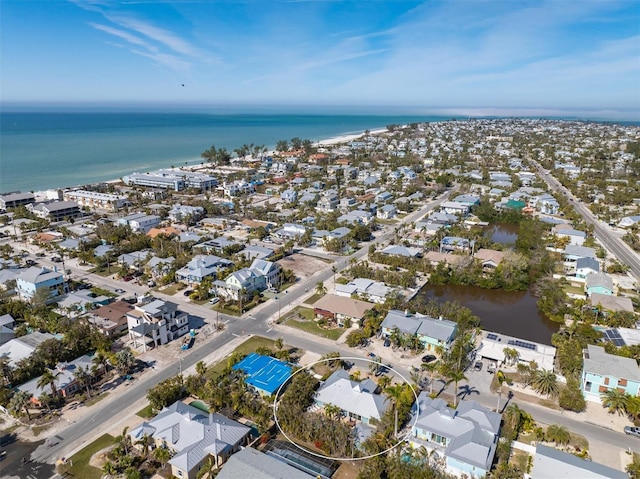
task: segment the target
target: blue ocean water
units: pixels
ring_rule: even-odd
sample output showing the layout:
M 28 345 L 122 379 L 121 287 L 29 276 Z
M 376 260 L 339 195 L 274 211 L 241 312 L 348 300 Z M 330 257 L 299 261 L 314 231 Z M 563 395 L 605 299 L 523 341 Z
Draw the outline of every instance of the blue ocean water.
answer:
M 201 163 L 200 154 L 212 145 L 232 150 L 246 144 L 264 145 L 271 150 L 279 140 L 289 140 L 294 137 L 317 141 L 345 134 L 359 133 L 367 129 L 383 128 L 389 124 L 444 120 L 450 117 L 416 116 L 268 114 L 147 113 L 74 112 L 44 113 L 22 112 L 1 112 L 0 117 L 0 192 L 19 190 L 30 191 L 79 185 L 119 178 L 134 171 L 147 171 L 163 167 Z

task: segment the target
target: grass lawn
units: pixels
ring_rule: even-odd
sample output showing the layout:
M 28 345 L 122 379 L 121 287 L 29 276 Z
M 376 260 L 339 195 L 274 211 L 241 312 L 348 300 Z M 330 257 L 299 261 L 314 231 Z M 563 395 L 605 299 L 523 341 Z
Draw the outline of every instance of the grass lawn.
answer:
M 96 268 L 98 267 L 91 269 L 90 268 L 89 273 L 95 274 L 105 277 L 107 277 L 114 273 L 110 273 L 107 269 Z
M 284 321 L 283 324 L 292 327 L 300 329 L 309 333 L 329 339 L 336 340 L 343 334 L 345 330 L 344 328 L 326 329 L 320 328 L 315 320 L 297 320 L 292 318 Z
M 108 290 L 98 287 L 93 287 L 89 289 L 94 293 L 99 296 L 101 295 L 113 298 L 119 296 Z
M 136 415 L 144 419 L 149 419 L 153 417 L 154 417 L 153 409 L 151 405 L 150 404 L 145 407 L 136 413 Z
M 257 348 L 264 347 L 271 349 L 275 351 L 275 341 L 270 339 L 258 336 L 255 336 L 250 338 L 238 346 L 235 351 L 242 355 L 246 355 L 256 350 Z M 226 358 L 211 366 L 208 365 L 208 369 L 218 374 L 227 366 L 227 360 Z
M 182 290 L 185 289 L 185 285 L 181 283 L 175 283 L 173 284 L 168 285 L 165 287 L 161 286 L 161 287 L 154 288 L 155 290 L 167 295 L 173 295 Z
M 585 289 L 574 286 L 567 285 L 562 288 L 566 293 L 568 293 L 580 295 L 584 295 L 584 290 Z
M 313 304 L 325 295 L 323 294 L 314 293 L 312 296 L 308 297 L 305 301 L 306 304 Z
M 101 479 L 103 472 L 99 469 L 89 465 L 89 460 L 93 454 L 112 445 L 114 441 L 114 437 L 108 434 L 104 434 L 81 450 L 70 458 L 70 463 L 65 464 L 58 467 L 60 473 L 63 473 L 65 476 L 86 479 Z

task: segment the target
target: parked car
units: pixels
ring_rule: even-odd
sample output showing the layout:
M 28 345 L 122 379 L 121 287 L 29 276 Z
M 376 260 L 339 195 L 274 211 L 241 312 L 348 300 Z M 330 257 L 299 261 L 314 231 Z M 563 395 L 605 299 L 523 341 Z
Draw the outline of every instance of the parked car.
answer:
M 626 426 L 625 425 L 624 430 L 625 434 L 638 437 L 640 438 L 640 427 Z
M 51 260 L 53 262 L 58 263 L 62 262 L 62 258 L 58 257 L 52 257 Z
M 44 257 L 45 255 L 45 253 L 41 252 L 39 252 L 34 255 L 37 257 Z
M 115 293 L 121 294 L 125 293 L 125 290 L 124 290 L 120 288 L 117 288 L 113 291 L 115 291 Z
M 481 371 L 483 366 L 483 363 L 480 361 L 476 361 L 474 365 L 474 370 L 477 371 Z
M 217 304 L 220 300 L 220 298 L 216 297 L 215 297 L 210 300 L 209 299 L 209 303 L 213 305 Z
M 495 373 L 496 369 L 497 369 L 496 364 L 497 363 L 491 362 L 490 362 L 487 368 L 487 371 L 491 374 Z
M 183 292 L 183 295 L 188 297 L 189 296 L 193 293 L 193 290 L 190 290 L 188 289 Z
M 438 358 L 434 355 L 426 355 L 422 357 L 422 362 L 425 363 L 429 363 L 434 361 Z

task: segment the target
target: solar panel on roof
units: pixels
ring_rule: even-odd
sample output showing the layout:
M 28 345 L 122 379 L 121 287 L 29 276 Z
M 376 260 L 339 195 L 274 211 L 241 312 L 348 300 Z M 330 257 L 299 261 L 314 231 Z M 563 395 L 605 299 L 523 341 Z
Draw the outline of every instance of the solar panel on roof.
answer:
M 499 337 L 495 334 L 491 333 L 487 335 L 487 338 L 491 340 L 495 340 Z
M 535 344 L 526 342 L 519 340 L 510 340 L 509 339 L 508 344 L 535 351 L 537 348 Z

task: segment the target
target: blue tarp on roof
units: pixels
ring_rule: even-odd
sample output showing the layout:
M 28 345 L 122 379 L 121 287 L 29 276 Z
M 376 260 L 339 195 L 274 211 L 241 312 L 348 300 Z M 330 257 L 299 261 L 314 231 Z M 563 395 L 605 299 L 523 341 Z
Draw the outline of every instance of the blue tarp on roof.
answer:
M 233 366 L 233 370 L 241 370 L 248 376 L 244 381 L 257 389 L 272 396 L 278 389 L 292 374 L 292 368 L 283 362 L 268 356 L 260 355 L 256 353 L 251 353 L 237 364 Z

